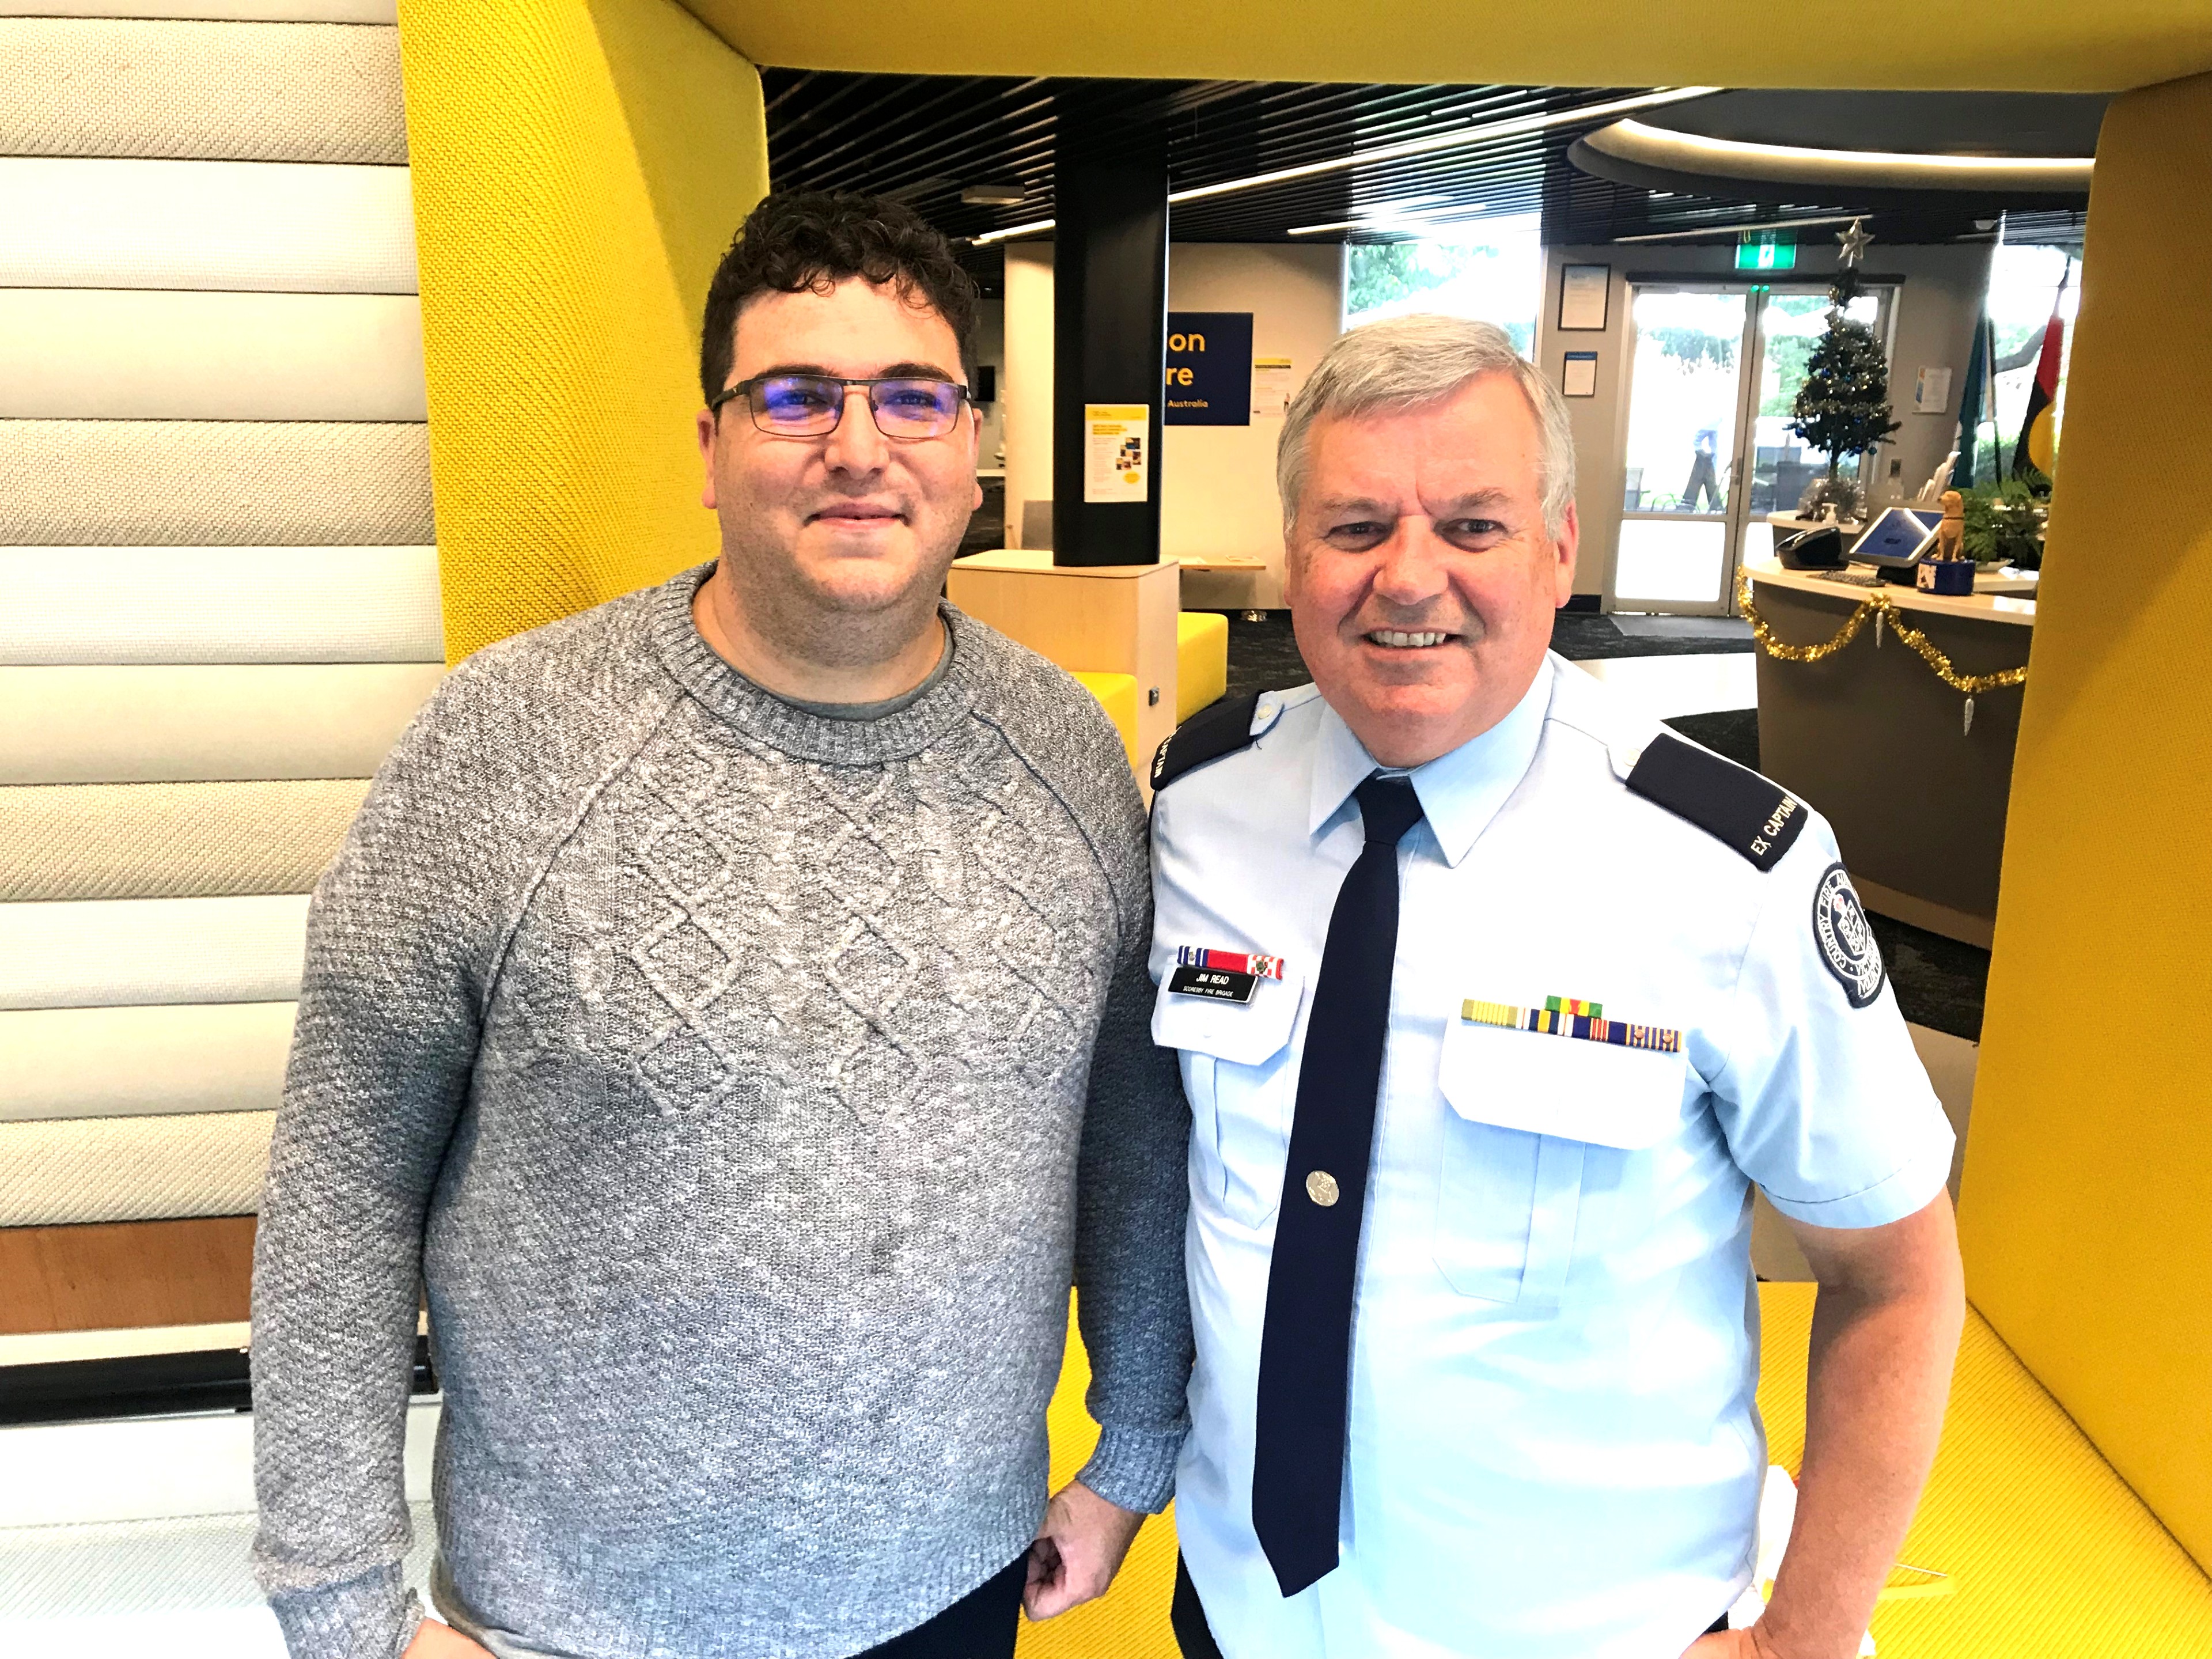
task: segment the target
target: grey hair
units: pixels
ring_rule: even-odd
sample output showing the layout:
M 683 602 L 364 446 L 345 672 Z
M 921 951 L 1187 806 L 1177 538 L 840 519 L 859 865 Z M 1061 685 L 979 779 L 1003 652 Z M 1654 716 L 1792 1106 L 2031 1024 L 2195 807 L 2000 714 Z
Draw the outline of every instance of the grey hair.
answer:
M 1478 377 L 1498 373 L 1512 377 L 1526 397 L 1540 431 L 1541 507 L 1547 534 L 1557 539 L 1575 494 L 1575 455 L 1568 415 L 1561 393 L 1514 347 L 1505 331 L 1492 323 L 1437 314 L 1414 314 L 1374 322 L 1346 331 L 1332 343 L 1290 404 L 1278 444 L 1277 476 L 1286 536 L 1293 526 L 1305 479 L 1307 441 L 1312 423 L 1323 415 L 1346 417 L 1414 408 L 1443 400 Z

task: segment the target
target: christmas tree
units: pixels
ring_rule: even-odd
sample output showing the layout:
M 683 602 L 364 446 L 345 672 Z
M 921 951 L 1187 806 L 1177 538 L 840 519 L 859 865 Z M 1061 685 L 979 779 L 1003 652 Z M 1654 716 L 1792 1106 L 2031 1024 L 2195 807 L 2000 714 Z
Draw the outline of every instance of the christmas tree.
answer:
M 1851 516 L 1846 508 L 1856 490 L 1838 477 L 1844 459 L 1860 455 L 1887 439 L 1900 424 L 1890 418 L 1886 358 L 1872 328 L 1850 319 L 1844 311 L 1858 291 L 1858 264 L 1869 238 L 1856 220 L 1838 238 L 1844 247 L 1838 276 L 1831 290 L 1826 331 L 1808 357 L 1806 378 L 1792 405 L 1790 428 L 1830 458 L 1824 496 L 1838 505 L 1839 516 Z

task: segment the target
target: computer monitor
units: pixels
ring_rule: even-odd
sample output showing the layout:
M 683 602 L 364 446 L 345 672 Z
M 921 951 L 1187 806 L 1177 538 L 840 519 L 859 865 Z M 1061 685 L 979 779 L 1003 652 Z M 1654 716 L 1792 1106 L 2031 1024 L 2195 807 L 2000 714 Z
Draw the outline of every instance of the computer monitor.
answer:
M 1862 534 L 1849 551 L 1850 559 L 1893 569 L 1914 566 L 1934 541 L 1941 522 L 1941 513 L 1895 507 L 1884 511 Z

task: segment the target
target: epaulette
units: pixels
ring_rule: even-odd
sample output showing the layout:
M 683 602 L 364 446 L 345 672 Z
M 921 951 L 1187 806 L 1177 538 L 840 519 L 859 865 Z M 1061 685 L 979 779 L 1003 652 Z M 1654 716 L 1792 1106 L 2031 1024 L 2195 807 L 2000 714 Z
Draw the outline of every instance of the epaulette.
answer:
M 1192 769 L 1250 744 L 1255 739 L 1253 728 L 1261 692 L 1246 696 L 1219 701 L 1185 722 L 1158 746 L 1151 768 L 1151 785 L 1156 793 Z
M 1645 746 L 1626 781 L 1627 787 L 1715 836 L 1762 871 L 1771 869 L 1788 851 L 1802 830 L 1808 811 L 1802 803 L 1765 777 L 1663 731 Z

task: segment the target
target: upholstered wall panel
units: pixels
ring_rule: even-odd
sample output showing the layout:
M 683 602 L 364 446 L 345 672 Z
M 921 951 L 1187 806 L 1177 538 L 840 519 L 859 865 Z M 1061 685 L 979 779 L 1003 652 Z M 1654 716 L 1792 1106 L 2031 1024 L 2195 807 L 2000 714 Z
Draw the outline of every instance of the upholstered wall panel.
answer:
M 274 1112 L 237 1112 L 171 1116 L 0 1123 L 0 1226 L 47 1225 L 249 1213 L 257 1211 L 275 1121 Z
M 55 289 L 0 289 L 0 419 L 418 422 L 426 419 L 418 301 L 411 295 L 279 294 Z
M 0 548 L 0 665 L 257 663 L 442 662 L 443 657 L 436 550 L 428 546 L 312 548 Z
M 417 423 L 353 422 L 30 421 L 0 421 L 0 544 L 134 545 L 425 544 L 434 543 L 426 427 Z
M 0 102 L 0 155 L 195 158 L 391 164 L 407 159 L 396 28 L 345 25 L 20 17 L 0 19 L 0 82 L 9 92 Z
M 396 21 L 396 0 L 0 0 L 0 17 L 32 16 L 203 19 L 392 24 Z
M 441 670 L 430 665 L 351 665 L 327 666 L 45 667 L 0 669 L 0 785 L 188 781 L 235 779 L 355 778 L 373 774 L 397 735 L 437 683 Z
M 52 786 L 0 788 L 0 902 L 210 896 L 307 892 L 335 854 L 368 790 L 367 779 Z
M 501 637 L 576 612 L 715 555 L 714 516 L 701 509 L 694 429 L 700 308 L 716 263 L 769 180 L 759 74 L 668 0 L 405 0 L 402 31 L 437 474 L 447 647 L 452 661 Z
M 0 245 L 0 287 L 204 289 L 348 294 L 412 294 L 416 279 L 409 173 L 404 167 L 0 156 L 0 222 L 9 228 Z
M 295 1012 L 293 1002 L 99 1007 L 0 1012 L 0 1121 L 275 1110 L 281 1093 Z
M 179 1003 L 290 1001 L 298 998 L 309 898 L 301 895 L 0 905 L 0 1009 L 44 1009 Z

